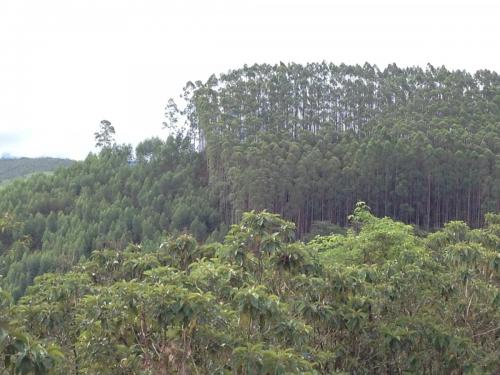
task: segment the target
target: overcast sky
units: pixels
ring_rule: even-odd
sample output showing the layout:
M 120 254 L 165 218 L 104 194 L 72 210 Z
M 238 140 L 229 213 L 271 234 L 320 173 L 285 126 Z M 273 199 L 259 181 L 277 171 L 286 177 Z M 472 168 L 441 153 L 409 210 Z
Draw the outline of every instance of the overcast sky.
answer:
M 188 80 L 206 80 L 211 73 L 218 73 L 247 64 L 260 63 L 329 61 L 336 63 L 362 64 L 367 61 L 382 68 L 393 61 L 402 66 L 444 65 L 450 69 L 463 69 L 473 72 L 480 68 L 500 71 L 500 1 L 496 0 L 380 0 L 254 0 L 248 1 L 228 0 L 0 0 L 0 154 L 9 153 L 18 156 L 58 156 L 82 159 L 93 149 L 93 134 L 102 119 L 110 120 L 116 129 L 118 143 L 135 143 L 151 136 L 167 137 L 162 127 L 165 106 L 169 97 L 177 97 Z

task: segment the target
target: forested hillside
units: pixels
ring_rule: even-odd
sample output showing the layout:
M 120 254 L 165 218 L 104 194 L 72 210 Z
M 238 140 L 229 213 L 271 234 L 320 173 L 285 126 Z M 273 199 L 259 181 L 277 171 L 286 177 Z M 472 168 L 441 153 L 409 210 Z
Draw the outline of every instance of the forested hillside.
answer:
M 300 235 L 307 232 L 315 220 L 325 220 L 344 225 L 348 214 L 357 200 L 366 200 L 378 216 L 388 216 L 429 229 L 439 227 L 449 220 L 461 219 L 474 226 L 480 226 L 485 213 L 500 210 L 500 76 L 495 72 L 479 71 L 473 75 L 463 71 L 449 71 L 444 68 L 399 68 L 392 64 L 382 71 L 368 64 L 354 66 L 321 64 L 255 65 L 212 77 L 206 82 L 188 83 L 184 91 L 185 104 L 179 105 L 170 100 L 167 110 L 168 123 L 174 125 L 180 113 L 188 117 L 191 131 L 206 154 L 211 192 L 217 196 L 219 211 L 224 222 L 236 222 L 244 210 L 267 208 L 295 221 Z
M 89 155 L 85 161 L 76 163 L 51 175 L 36 175 L 29 179 L 13 182 L 0 191 L 0 222 L 4 223 L 0 236 L 0 283 L 18 297 L 31 282 L 34 276 L 50 271 L 66 271 L 82 258 L 88 257 L 93 249 L 110 248 L 122 250 L 130 243 L 143 243 L 145 247 L 156 247 L 165 234 L 188 230 L 200 240 L 205 240 L 211 232 L 217 239 L 218 213 L 208 199 L 207 180 L 202 154 L 196 153 L 188 138 L 171 137 L 165 142 L 155 139 L 143 142 L 136 148 L 136 162 L 131 165 L 132 149 L 127 146 L 115 146 L 105 149 L 98 155 Z
M 415 235 L 412 227 L 390 219 L 373 217 L 365 203 L 359 203 L 349 219 L 350 228 L 346 235 L 322 236 L 306 244 L 293 241 L 295 225 L 267 212 L 244 214 L 241 223 L 232 227 L 222 243 L 198 245 L 194 238 L 186 234 L 169 238 L 158 247 L 148 250 L 140 246 L 130 246 L 124 251 L 112 249 L 94 251 L 90 258 L 64 274 L 46 274 L 37 278 L 34 286 L 14 305 L 4 292 L 0 301 L 0 373 L 4 368 L 21 373 L 74 375 L 81 374 L 227 374 L 250 375 L 318 374 L 497 374 L 500 370 L 500 302 L 499 285 L 500 215 L 487 214 L 484 228 L 472 230 L 462 222 L 449 222 L 443 229 L 424 238 Z
M 0 191 L 0 211 L 5 227 L 0 236 L 0 284 L 18 298 L 37 275 L 50 271 L 65 271 L 96 249 L 110 248 L 122 250 L 132 243 L 153 249 L 168 235 L 188 231 L 200 242 L 221 240 L 231 224 L 238 223 L 244 211 L 266 209 L 294 222 L 298 239 L 311 238 L 318 233 L 342 232 L 356 201 L 367 201 L 376 216 L 388 216 L 424 230 L 433 230 L 452 220 L 462 220 L 472 227 L 481 227 L 486 212 L 500 212 L 500 78 L 496 72 L 480 71 L 475 74 L 430 67 L 401 69 L 393 64 L 382 71 L 375 67 L 322 64 L 254 65 L 209 78 L 207 82 L 188 83 L 182 96 L 183 103 L 168 102 L 166 125 L 178 133 L 166 140 L 152 139 L 144 141 L 134 150 L 129 146 L 101 142 L 102 151 L 49 176 L 38 175 L 25 181 L 16 181 Z
M 46 157 L 42 157 L 40 158 L 0 158 L 0 185 L 9 180 L 20 177 L 25 177 L 34 173 L 55 171 L 58 168 L 71 165 L 74 161 L 67 159 L 54 158 Z

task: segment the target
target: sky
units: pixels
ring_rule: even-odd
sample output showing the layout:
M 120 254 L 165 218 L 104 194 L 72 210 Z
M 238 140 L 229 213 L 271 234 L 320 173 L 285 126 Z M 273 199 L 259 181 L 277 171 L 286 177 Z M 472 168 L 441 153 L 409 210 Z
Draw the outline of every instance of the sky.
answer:
M 205 80 L 212 74 L 238 68 L 245 64 L 291 62 L 301 63 L 326 61 L 335 63 L 360 64 L 368 62 L 382 68 L 393 62 L 400 66 L 442 66 L 474 72 L 479 69 L 500 70 L 500 0 L 268 0 L 0 0 L 0 155 L 29 156 L 51 156 L 84 159 L 89 152 L 95 152 L 93 135 L 102 119 L 110 120 L 116 130 L 116 142 L 134 144 L 153 136 L 165 138 L 169 135 L 162 127 L 165 107 L 169 98 L 178 98 L 186 81 Z

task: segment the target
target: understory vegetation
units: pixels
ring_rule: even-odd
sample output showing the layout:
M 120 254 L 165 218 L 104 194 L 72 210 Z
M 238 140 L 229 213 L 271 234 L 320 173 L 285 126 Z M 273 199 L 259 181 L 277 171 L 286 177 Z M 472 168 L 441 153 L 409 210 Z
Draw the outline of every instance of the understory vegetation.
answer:
M 168 238 L 155 250 L 147 251 L 134 244 L 121 251 L 109 249 L 94 251 L 89 260 L 82 262 L 66 274 L 46 274 L 39 277 L 17 304 L 3 303 L 0 317 L 11 316 L 12 322 L 1 327 L 1 352 L 6 364 L 20 372 L 46 368 L 57 374 L 329 374 L 333 373 L 374 374 L 491 374 L 499 371 L 500 295 L 498 290 L 499 274 L 500 215 L 489 214 L 484 229 L 471 229 L 462 222 L 449 222 L 443 229 L 424 238 L 415 235 L 412 227 L 388 218 L 374 218 L 364 203 L 359 203 L 350 219 L 351 227 L 345 235 L 319 236 L 307 244 L 292 241 L 295 225 L 274 214 L 263 212 L 246 212 L 240 224 L 232 226 L 223 242 L 200 245 L 188 234 Z M 18 337 L 20 331 L 29 332 L 29 336 Z M 52 349 L 41 349 L 42 344 Z

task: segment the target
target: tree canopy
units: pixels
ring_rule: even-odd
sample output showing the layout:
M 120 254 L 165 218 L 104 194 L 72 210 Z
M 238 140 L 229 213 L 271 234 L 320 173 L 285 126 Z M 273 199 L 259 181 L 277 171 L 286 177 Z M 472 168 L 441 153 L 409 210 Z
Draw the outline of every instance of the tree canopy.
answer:
M 107 120 L 101 120 L 98 131 L 94 133 L 94 137 L 96 142 L 95 146 L 98 148 L 102 148 L 106 147 L 108 148 L 115 144 L 115 129 L 111 122 Z
M 38 341 L 58 346 L 65 360 L 55 359 L 50 370 L 52 374 L 243 374 L 247 375 L 356 373 L 361 374 L 491 374 L 500 371 L 499 330 L 500 313 L 499 272 L 500 216 L 488 215 L 484 229 L 471 229 L 463 222 L 450 222 L 443 229 L 423 238 L 416 235 L 412 227 L 388 218 L 379 219 L 371 214 L 366 205 L 359 205 L 351 218 L 352 226 L 345 235 L 319 236 L 307 244 L 292 241 L 290 235 L 295 225 L 269 212 L 247 212 L 240 224 L 232 227 L 222 243 L 199 245 L 188 233 L 170 238 L 157 248 L 148 250 L 135 246 L 122 251 L 110 248 L 94 251 L 89 260 L 81 262 L 68 273 L 40 275 L 19 302 L 11 307 L 11 317 L 22 324 Z
M 266 208 L 294 221 L 300 234 L 308 232 L 316 221 L 328 221 L 345 226 L 347 216 L 356 201 L 365 200 L 378 216 L 388 216 L 429 229 L 439 227 L 449 220 L 463 220 L 474 226 L 480 226 L 485 213 L 500 210 L 500 78 L 496 72 L 481 70 L 473 75 L 464 71 L 449 71 L 444 67 L 400 68 L 393 64 L 382 70 L 369 64 L 361 66 L 337 65 L 324 63 L 307 64 L 253 65 L 212 76 L 205 82 L 197 81 L 186 84 L 184 105 L 168 106 L 168 116 L 176 109 L 187 118 L 193 136 L 206 154 L 209 173 L 209 185 L 219 201 L 219 210 L 225 222 L 238 221 L 243 211 Z

